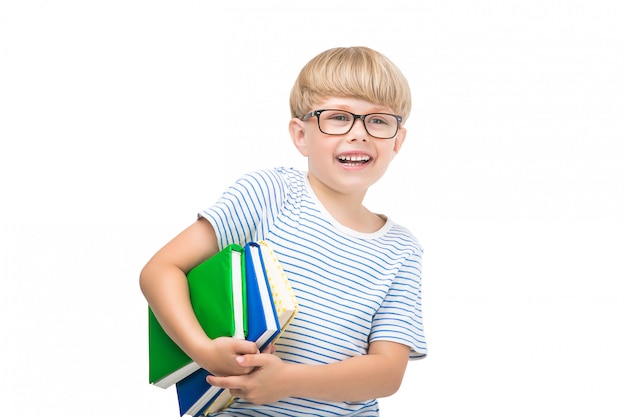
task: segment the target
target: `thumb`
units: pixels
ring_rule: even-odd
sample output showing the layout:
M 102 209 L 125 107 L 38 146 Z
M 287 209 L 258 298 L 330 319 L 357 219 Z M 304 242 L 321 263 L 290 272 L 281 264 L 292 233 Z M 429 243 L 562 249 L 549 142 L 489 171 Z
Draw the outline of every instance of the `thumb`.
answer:
M 243 355 L 236 357 L 236 360 L 239 365 L 245 367 L 262 367 L 265 363 L 265 355 L 255 354 L 246 354 L 248 355 Z
M 242 340 L 237 339 L 236 342 L 235 346 L 235 350 L 238 354 L 242 355 L 249 354 L 253 354 L 260 353 L 258 348 L 255 343 L 250 341 Z

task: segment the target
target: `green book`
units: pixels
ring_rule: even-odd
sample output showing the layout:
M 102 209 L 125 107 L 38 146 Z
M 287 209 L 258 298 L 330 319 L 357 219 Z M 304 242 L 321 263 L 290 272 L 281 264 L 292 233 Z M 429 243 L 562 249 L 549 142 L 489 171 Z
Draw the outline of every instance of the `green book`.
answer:
M 247 332 L 247 312 L 245 278 L 245 263 L 242 246 L 234 244 L 228 246 L 191 270 L 187 275 L 191 305 L 201 326 L 209 338 L 230 337 L 245 339 Z M 149 307 L 149 379 L 150 383 L 163 388 L 167 388 L 200 368 L 167 334 L 161 326 Z

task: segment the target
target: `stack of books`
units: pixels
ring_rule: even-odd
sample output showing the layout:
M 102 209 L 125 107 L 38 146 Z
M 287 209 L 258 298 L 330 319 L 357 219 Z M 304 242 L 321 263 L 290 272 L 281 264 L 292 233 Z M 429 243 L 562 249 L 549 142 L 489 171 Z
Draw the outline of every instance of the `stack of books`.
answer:
M 298 309 L 296 297 L 282 268 L 267 241 L 248 242 L 245 246 L 231 244 L 187 273 L 191 305 L 200 324 L 209 338 L 232 337 L 254 341 L 261 351 L 268 345 L 276 340 L 293 319 Z M 228 390 L 212 386 L 205 380 L 208 373 L 183 352 L 180 348 L 167 334 L 149 308 L 149 382 L 161 388 L 167 388 L 175 384 L 181 416 L 202 416 L 228 407 L 233 398 Z

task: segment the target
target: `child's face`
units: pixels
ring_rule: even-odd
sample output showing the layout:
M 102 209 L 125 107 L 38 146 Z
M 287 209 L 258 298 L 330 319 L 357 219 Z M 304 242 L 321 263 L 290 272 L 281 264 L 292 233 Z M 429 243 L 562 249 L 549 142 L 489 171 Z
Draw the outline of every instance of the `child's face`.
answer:
M 318 126 L 318 118 L 314 116 L 304 121 L 295 118 L 290 121 L 290 132 L 295 145 L 302 155 L 308 157 L 308 167 L 310 182 L 313 187 L 324 187 L 326 191 L 331 191 L 343 194 L 354 194 L 362 198 L 369 187 L 382 177 L 390 163 L 403 144 L 407 132 L 401 127 L 392 139 L 375 138 L 368 134 L 362 121 L 357 119 L 349 132 L 342 135 L 329 135 L 321 132 Z M 393 113 L 389 108 L 358 99 L 333 97 L 318 103 L 310 110 L 339 109 L 359 115 L 374 113 Z

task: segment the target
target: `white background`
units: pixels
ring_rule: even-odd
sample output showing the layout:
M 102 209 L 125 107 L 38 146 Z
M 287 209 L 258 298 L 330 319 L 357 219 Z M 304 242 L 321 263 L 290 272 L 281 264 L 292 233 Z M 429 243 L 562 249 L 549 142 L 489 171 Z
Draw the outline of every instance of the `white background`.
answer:
M 289 90 L 301 67 L 317 53 L 335 46 L 367 45 L 384 53 L 402 69 L 411 84 L 414 102 L 407 143 L 384 178 L 370 192 L 367 205 L 412 229 L 425 248 L 423 286 L 425 323 L 430 352 L 427 359 L 410 364 L 401 391 L 381 402 L 381 416 L 626 416 L 625 260 L 626 240 L 626 3 L 618 1 L 312 1 L 215 2 L 203 1 L 22 1 L 0 2 L 0 266 L 2 343 L 0 415 L 178 416 L 175 392 L 150 386 L 147 381 L 147 306 L 138 288 L 138 272 L 156 250 L 194 220 L 197 211 L 211 204 L 231 181 L 247 171 L 280 165 L 306 167 L 306 161 L 294 150 L 287 133 Z

